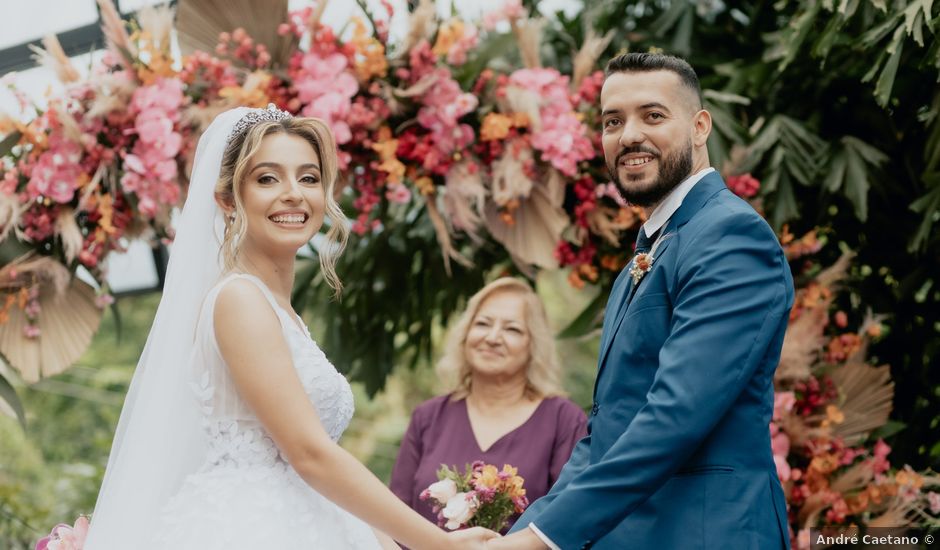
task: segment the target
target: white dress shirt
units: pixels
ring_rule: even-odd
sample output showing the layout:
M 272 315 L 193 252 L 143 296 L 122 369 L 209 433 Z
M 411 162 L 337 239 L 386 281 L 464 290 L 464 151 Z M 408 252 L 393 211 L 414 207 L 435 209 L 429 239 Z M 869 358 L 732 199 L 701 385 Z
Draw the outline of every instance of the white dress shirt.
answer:
M 708 167 L 688 177 L 672 190 L 666 197 L 653 211 L 641 229 L 648 238 L 661 229 L 681 206 L 684 199 L 694 186 L 706 175 L 716 170 L 712 167 Z M 530 523 L 529 528 L 552 550 L 562 550 L 547 537 L 534 523 Z

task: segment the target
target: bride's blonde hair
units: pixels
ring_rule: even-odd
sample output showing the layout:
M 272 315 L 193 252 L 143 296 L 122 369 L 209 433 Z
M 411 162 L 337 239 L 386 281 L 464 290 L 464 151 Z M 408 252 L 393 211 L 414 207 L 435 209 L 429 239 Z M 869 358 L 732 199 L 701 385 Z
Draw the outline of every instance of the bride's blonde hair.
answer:
M 321 178 L 324 186 L 325 204 L 325 213 L 329 223 L 325 245 L 319 248 L 319 259 L 324 278 L 337 297 L 342 293 L 342 283 L 335 271 L 336 261 L 346 246 L 349 232 L 347 219 L 333 196 L 338 174 L 338 159 L 335 140 L 331 131 L 325 122 L 316 118 L 297 117 L 276 121 L 265 121 L 254 124 L 245 132 L 233 138 L 226 148 L 222 160 L 219 178 L 215 188 L 215 199 L 224 204 L 233 205 L 235 209 L 234 220 L 225 215 L 225 234 L 220 252 L 223 256 L 224 272 L 234 269 L 238 257 L 239 245 L 247 228 L 245 212 L 242 202 L 240 190 L 254 155 L 258 152 L 264 137 L 281 133 L 298 136 L 306 140 L 314 149 L 319 157 Z

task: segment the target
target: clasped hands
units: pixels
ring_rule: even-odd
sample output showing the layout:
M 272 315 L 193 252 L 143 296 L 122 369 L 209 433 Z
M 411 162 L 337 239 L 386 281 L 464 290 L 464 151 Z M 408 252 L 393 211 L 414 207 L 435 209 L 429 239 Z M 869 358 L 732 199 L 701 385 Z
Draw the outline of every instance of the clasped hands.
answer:
M 548 548 L 531 529 L 523 529 L 515 533 L 503 537 L 492 531 L 479 527 L 453 532 L 449 534 L 450 539 L 455 545 L 451 548 L 482 550 L 547 550 Z

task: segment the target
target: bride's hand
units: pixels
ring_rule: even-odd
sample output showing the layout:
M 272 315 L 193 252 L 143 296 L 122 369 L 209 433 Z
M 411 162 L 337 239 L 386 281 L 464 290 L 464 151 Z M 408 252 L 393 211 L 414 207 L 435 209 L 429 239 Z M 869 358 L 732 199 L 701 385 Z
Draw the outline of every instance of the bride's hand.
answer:
M 451 549 L 485 550 L 486 546 L 486 541 L 500 537 L 499 533 L 480 527 L 472 527 L 472 528 L 455 531 L 448 533 L 447 537 Z

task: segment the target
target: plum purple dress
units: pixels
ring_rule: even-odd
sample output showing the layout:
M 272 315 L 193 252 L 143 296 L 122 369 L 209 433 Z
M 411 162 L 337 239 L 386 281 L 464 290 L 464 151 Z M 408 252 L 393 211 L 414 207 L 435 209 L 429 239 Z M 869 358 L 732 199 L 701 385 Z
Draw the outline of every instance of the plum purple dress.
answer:
M 436 471 L 444 464 L 463 470 L 464 466 L 478 460 L 501 468 L 505 464 L 513 465 L 524 479 L 524 487 L 530 502 L 545 495 L 557 478 L 578 440 L 586 435 L 586 415 L 574 402 L 562 397 L 545 398 L 522 425 L 499 438 L 486 451 L 480 448 L 471 426 L 465 399 L 453 400 L 447 395 L 430 399 L 416 408 L 402 442 L 393 471 L 390 485 L 393 492 L 407 504 L 434 523 L 439 519 L 428 502 L 419 499 L 419 494 L 437 480 Z M 510 521 L 510 526 L 516 520 L 515 515 Z

